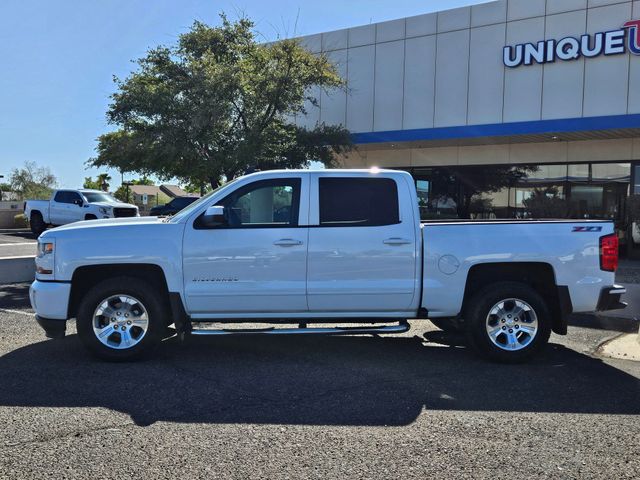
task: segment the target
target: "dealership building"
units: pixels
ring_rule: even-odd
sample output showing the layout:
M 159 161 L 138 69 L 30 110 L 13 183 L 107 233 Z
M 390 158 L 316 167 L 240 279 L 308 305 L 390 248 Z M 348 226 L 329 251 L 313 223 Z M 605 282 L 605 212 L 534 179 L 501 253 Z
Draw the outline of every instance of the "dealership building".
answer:
M 346 89 L 314 92 L 318 105 L 307 104 L 307 115 L 295 121 L 310 128 L 320 123 L 345 125 L 352 133 L 357 149 L 342 159 L 345 168 L 380 167 L 406 170 L 415 177 L 423 219 L 460 217 L 462 212 L 476 218 L 574 217 L 615 219 L 622 228 L 629 194 L 640 192 L 640 1 L 592 0 L 504 0 L 302 37 L 302 44 L 315 53 L 325 52 L 346 81 Z

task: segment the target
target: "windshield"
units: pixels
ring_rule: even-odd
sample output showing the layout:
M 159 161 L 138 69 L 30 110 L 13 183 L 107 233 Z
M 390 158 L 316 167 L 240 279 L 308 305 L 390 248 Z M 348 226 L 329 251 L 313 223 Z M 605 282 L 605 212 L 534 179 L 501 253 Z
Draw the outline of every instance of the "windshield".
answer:
M 237 178 L 215 189 L 191 204 L 182 210 L 178 213 L 172 216 L 169 221 L 172 223 L 177 223 L 186 218 L 195 210 L 202 204 L 208 201 L 208 199 L 223 188 L 225 188 L 238 180 Z
M 105 202 L 113 203 L 117 203 L 119 201 L 107 193 L 101 192 L 82 192 L 82 194 L 88 203 Z

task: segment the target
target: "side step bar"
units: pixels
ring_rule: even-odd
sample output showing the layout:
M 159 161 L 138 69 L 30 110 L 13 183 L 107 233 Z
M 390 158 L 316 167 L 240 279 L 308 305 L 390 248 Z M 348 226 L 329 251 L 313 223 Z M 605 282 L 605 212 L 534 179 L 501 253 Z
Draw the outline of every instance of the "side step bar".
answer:
M 298 328 L 276 328 L 272 327 L 260 329 L 221 329 L 217 330 L 211 329 L 191 329 L 191 335 L 200 335 L 204 336 L 209 335 L 344 335 L 367 334 L 391 334 L 404 333 L 410 329 L 408 322 L 404 321 L 396 325 L 381 326 L 375 327 L 342 327 L 320 328 L 308 328 L 304 327 Z

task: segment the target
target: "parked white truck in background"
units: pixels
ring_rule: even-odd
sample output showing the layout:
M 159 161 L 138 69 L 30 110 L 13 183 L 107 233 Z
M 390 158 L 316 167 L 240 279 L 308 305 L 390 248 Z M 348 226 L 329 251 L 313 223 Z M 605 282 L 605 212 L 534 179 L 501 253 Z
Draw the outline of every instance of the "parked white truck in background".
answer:
M 619 300 L 625 289 L 614 284 L 618 244 L 612 222 L 588 221 L 525 221 L 420 223 L 415 186 L 409 173 L 386 170 L 344 170 L 298 171 L 266 171 L 239 178 L 212 192 L 169 219 L 143 218 L 100 220 L 56 228 L 41 235 L 38 243 L 37 274 L 29 292 L 37 320 L 50 338 L 64 336 L 67 319 L 76 318 L 79 337 L 88 350 L 107 360 L 129 360 L 147 353 L 161 341 L 172 323 L 180 335 L 300 334 L 372 334 L 401 332 L 409 329 L 407 319 L 431 319 L 443 328 L 464 327 L 470 345 L 479 353 L 496 361 L 515 362 L 526 360 L 547 344 L 551 331 L 566 335 L 568 314 L 625 307 Z M 249 330 L 205 328 L 204 322 L 238 323 L 250 321 L 293 327 Z M 344 326 L 352 323 L 373 325 L 369 327 Z
M 118 201 L 108 193 L 97 190 L 84 189 L 76 190 L 65 189 L 55 191 L 52 195 L 50 200 L 27 200 L 24 207 L 25 215 L 29 220 L 32 233 L 38 236 L 50 226 L 60 226 L 79 221 L 123 217 L 130 217 L 139 216 L 138 208 L 134 205 Z

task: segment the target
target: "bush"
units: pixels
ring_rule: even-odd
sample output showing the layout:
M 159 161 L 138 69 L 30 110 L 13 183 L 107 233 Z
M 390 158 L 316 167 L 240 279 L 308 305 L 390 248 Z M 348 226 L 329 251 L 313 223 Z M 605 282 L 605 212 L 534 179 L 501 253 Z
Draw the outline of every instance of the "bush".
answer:
M 28 227 L 28 220 L 26 216 L 22 213 L 14 216 L 14 226 L 17 228 L 24 228 Z

